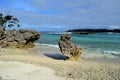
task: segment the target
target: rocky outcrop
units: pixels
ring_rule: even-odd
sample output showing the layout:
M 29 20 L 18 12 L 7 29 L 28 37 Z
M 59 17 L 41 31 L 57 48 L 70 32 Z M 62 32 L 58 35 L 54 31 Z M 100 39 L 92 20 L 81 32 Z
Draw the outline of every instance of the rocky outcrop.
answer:
M 9 48 L 7 47 L 14 48 L 30 48 L 34 47 L 34 46 L 33 42 L 37 40 L 38 38 L 39 40 L 40 34 L 41 33 L 31 30 L 6 30 L 2 32 L 0 32 L 0 46 L 3 48 Z
M 69 58 L 66 59 L 78 61 L 80 58 L 81 52 L 82 54 L 83 49 L 81 48 L 77 45 L 72 43 L 71 39 L 71 35 L 69 34 L 63 34 L 61 37 L 61 38 L 58 43 L 59 45 L 60 50 L 62 53 L 63 54 Z

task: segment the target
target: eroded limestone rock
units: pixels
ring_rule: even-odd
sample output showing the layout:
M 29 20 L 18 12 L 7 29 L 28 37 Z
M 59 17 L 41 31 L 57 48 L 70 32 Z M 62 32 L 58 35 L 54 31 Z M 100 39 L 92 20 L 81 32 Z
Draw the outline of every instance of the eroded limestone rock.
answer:
M 0 46 L 3 48 L 9 48 L 7 47 L 14 48 L 30 48 L 34 47 L 34 46 L 33 42 L 37 40 L 38 38 L 39 40 L 40 34 L 41 33 L 31 30 L 7 30 L 3 32 L 2 32 L 0 36 Z
M 62 53 L 63 54 L 68 57 L 69 60 L 73 60 L 78 61 L 80 58 L 81 52 L 82 54 L 83 49 L 81 48 L 77 45 L 72 43 L 71 36 L 70 34 L 62 34 L 61 38 L 58 43 L 59 45 L 60 50 Z

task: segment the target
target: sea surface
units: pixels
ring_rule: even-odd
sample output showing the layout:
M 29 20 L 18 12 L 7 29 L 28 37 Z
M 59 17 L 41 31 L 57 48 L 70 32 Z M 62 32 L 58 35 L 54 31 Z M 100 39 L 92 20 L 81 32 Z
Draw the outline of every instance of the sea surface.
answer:
M 71 34 L 72 36 L 72 42 L 78 45 L 84 49 L 84 53 L 91 54 L 89 53 L 97 54 L 95 55 L 103 54 L 113 58 L 115 57 L 120 58 L 120 34 L 118 33 L 98 33 L 96 34 L 82 35 L 78 34 L 74 35 L 76 34 Z M 47 46 L 54 47 L 58 48 L 58 42 L 62 33 L 63 32 L 44 32 L 46 33 L 42 33 L 40 39 L 35 42 L 38 43 L 45 46 L 45 45 Z

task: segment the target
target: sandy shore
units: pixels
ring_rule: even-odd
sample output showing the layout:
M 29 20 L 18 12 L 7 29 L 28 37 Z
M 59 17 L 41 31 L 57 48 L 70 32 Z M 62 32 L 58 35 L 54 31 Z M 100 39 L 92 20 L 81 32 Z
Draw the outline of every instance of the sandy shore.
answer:
M 0 74 L 2 78 L 7 78 L 1 75 L 5 73 L 6 73 L 7 77 L 10 72 L 12 76 L 12 73 L 16 73 L 16 75 L 14 75 L 13 74 L 12 79 L 18 80 L 38 80 L 36 79 L 43 80 L 60 80 L 58 79 L 65 80 L 120 80 L 120 61 L 116 59 L 108 59 L 102 58 L 98 59 L 94 58 L 95 59 L 84 58 L 84 54 L 82 57 L 82 60 L 78 62 L 70 61 L 66 61 L 64 60 L 64 56 L 60 54 L 59 49 L 55 48 L 47 47 L 36 47 L 32 49 L 23 50 L 17 49 L 0 49 L 0 61 L 8 61 L 6 62 L 0 62 L 1 66 L 0 64 Z M 17 71 L 13 65 L 18 67 L 20 68 L 22 64 L 23 65 L 29 65 L 28 67 L 30 68 L 28 71 L 27 69 L 27 74 L 29 74 L 31 75 L 26 75 L 22 74 L 25 72 L 20 71 L 22 76 L 17 76 L 19 75 L 19 71 Z M 30 71 L 31 73 L 31 67 L 32 65 L 33 67 L 33 73 L 35 73 L 36 74 L 31 74 L 28 72 Z M 49 74 L 53 76 L 52 78 L 47 75 L 47 70 L 48 72 L 49 70 Z M 2 69 L 3 65 L 2 67 L 3 63 L 5 65 L 10 64 Z M 29 78 L 24 79 L 22 78 L 26 77 L 29 76 Z M 40 72 L 44 72 L 43 71 L 45 71 L 45 74 L 42 74 Z M 44 79 L 39 79 L 40 76 L 42 78 L 46 78 Z M 38 70 L 37 72 L 34 72 L 34 70 Z M 30 76 L 36 77 L 34 79 Z M 7 73 L 7 70 L 11 70 L 9 71 Z M 18 64 L 13 64 L 13 63 L 17 63 Z M 12 67 L 9 66 L 11 66 L 12 64 Z M 14 71 L 16 72 L 11 72 Z M 39 75 L 39 77 L 38 76 L 36 75 Z M 8 80 L 10 79 L 9 77 Z M 22 62 L 24 63 L 21 63 Z M 42 70 L 41 69 L 42 67 Z M 46 77 L 47 76 L 47 79 Z
M 62 78 L 54 75 L 54 71 L 52 69 L 45 67 L 38 66 L 31 64 L 24 63 L 16 61 L 12 61 L 11 63 L 11 61 L 7 62 L 4 61 L 0 61 L 0 76 L 1 76 L 3 80 L 10 80 L 8 79 L 13 80 L 63 80 Z

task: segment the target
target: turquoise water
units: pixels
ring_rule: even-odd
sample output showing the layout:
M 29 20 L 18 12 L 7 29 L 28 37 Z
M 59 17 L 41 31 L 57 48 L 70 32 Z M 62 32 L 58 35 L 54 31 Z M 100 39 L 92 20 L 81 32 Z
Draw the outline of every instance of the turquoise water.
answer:
M 120 58 L 120 34 L 113 34 L 103 33 L 99 33 L 99 34 L 83 35 L 72 35 L 72 39 L 73 43 L 74 43 L 84 48 L 86 52 L 95 53 L 107 54 L 111 54 L 117 56 L 119 56 Z M 41 44 L 55 46 L 53 47 L 58 47 L 58 45 L 57 45 L 60 38 L 61 34 L 41 34 L 41 38 L 37 41 L 36 42 Z

